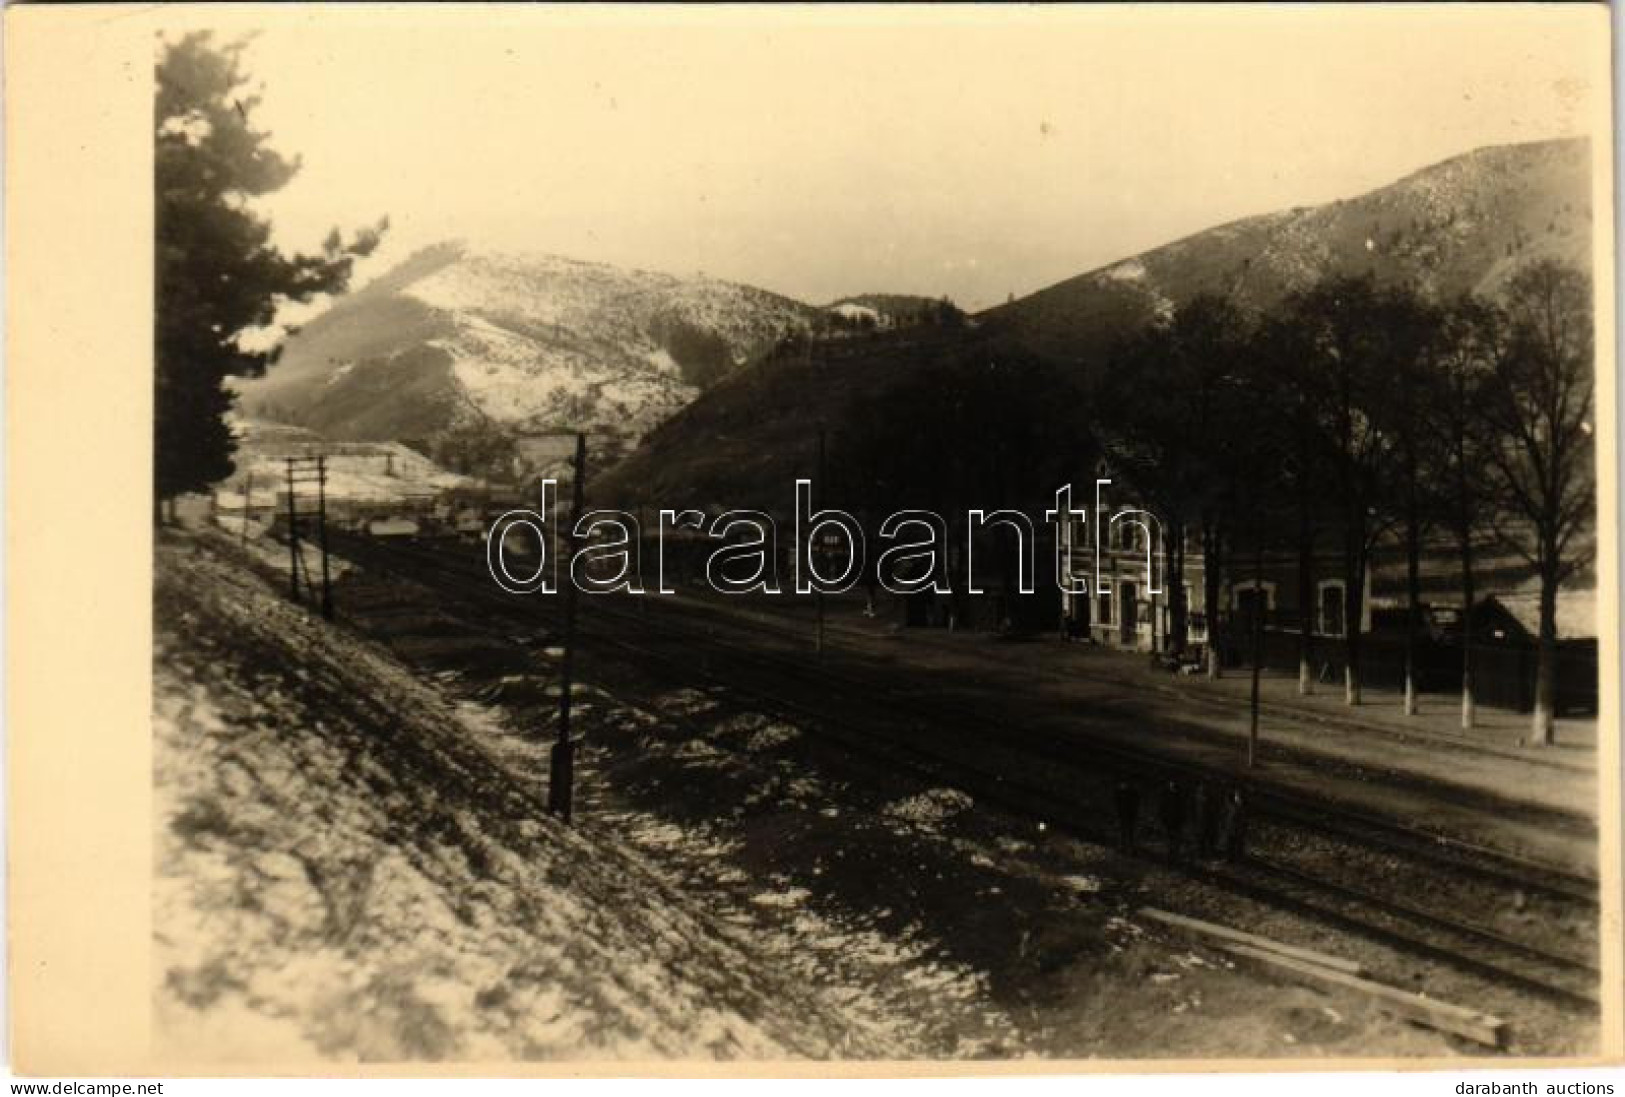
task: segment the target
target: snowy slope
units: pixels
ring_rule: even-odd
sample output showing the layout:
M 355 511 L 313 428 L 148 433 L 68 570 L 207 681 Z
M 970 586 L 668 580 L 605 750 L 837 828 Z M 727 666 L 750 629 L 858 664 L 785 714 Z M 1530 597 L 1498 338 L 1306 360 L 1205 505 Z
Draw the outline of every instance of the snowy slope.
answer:
M 165 1054 L 194 1065 L 232 1063 L 286 1071 L 320 1060 L 757 1058 L 909 1053 L 895 1030 L 764 957 L 758 944 L 670 885 L 636 850 L 589 826 L 565 827 L 546 814 L 532 774 L 515 777 L 479 742 L 485 733 L 382 652 L 292 606 L 256 577 L 199 547 L 170 542 L 158 546 L 154 698 L 156 845 L 154 892 L 155 1037 Z
M 787 335 L 807 329 L 819 311 L 762 290 L 702 277 L 685 278 L 554 257 L 487 252 L 453 242 L 420 252 L 369 286 L 341 301 L 289 339 L 281 360 L 263 379 L 241 385 L 241 406 L 248 415 L 309 428 L 330 439 L 432 441 L 462 432 L 513 437 L 556 429 L 583 429 L 630 443 L 694 398 L 705 387 L 758 358 Z
M 242 506 L 246 494 L 252 493 L 253 505 L 262 506 L 278 501 L 278 493 L 285 490 L 288 458 L 305 461 L 321 456 L 326 459 L 326 493 L 329 500 L 356 502 L 389 502 L 436 495 L 448 490 L 473 485 L 471 478 L 447 471 L 414 449 L 397 442 L 327 442 L 315 436 L 260 421 L 239 419 L 235 424 L 238 443 L 235 474 L 215 490 L 216 506 L 231 511 Z

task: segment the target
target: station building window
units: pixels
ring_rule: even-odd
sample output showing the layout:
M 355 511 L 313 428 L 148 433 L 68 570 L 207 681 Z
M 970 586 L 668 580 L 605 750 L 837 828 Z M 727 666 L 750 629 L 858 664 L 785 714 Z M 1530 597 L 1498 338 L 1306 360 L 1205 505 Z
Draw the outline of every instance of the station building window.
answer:
M 1345 587 L 1341 581 L 1328 581 L 1320 583 L 1319 590 L 1317 629 L 1321 634 L 1329 636 L 1343 636 L 1345 632 L 1344 621 L 1345 597 Z
M 1265 584 L 1262 589 L 1250 584 L 1236 586 L 1233 590 L 1233 608 L 1240 614 L 1249 614 L 1261 604 L 1266 613 L 1273 608 L 1273 585 Z
M 1255 615 L 1262 610 L 1264 626 L 1268 626 L 1270 613 L 1274 610 L 1274 584 L 1266 581 L 1261 588 L 1249 580 L 1246 584 L 1238 584 L 1232 588 L 1232 606 L 1238 624 L 1246 631 L 1250 632 L 1254 627 Z

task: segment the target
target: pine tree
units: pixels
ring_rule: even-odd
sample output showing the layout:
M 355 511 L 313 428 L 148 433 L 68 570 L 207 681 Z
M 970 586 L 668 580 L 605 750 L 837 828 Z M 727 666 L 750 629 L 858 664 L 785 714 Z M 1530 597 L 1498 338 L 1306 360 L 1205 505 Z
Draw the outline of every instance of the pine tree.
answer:
M 158 64 L 155 120 L 155 504 L 214 483 L 232 473 L 235 443 L 226 417 L 234 403 L 227 378 L 259 376 L 276 358 L 277 348 L 246 350 L 238 341 L 244 334 L 271 324 L 278 306 L 344 290 L 355 259 L 371 252 L 387 227 L 387 219 L 345 241 L 335 229 L 318 255 L 284 255 L 270 243 L 271 225 L 249 207 L 249 200 L 278 190 L 292 178 L 300 166 L 266 146 L 268 135 L 253 128 L 251 116 L 259 101 L 242 66 L 243 42 L 216 45 L 205 31 L 164 44 Z

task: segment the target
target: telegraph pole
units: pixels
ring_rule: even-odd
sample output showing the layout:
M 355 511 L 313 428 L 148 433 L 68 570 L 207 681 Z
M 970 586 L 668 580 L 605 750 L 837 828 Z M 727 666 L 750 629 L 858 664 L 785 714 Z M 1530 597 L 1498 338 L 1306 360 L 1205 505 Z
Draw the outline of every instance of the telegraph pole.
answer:
M 325 504 L 325 484 L 326 480 L 325 455 L 318 455 L 316 460 L 318 497 L 318 535 L 321 554 L 321 614 L 326 619 L 332 621 L 334 614 L 330 579 Z
M 641 564 L 643 557 L 645 545 L 645 505 L 641 498 L 637 504 L 637 512 L 636 516 L 638 533 L 637 560 Z M 639 608 L 640 615 L 647 616 L 649 609 L 649 599 L 646 593 L 637 597 L 637 604 Z
M 286 475 L 288 499 L 288 516 L 289 528 L 288 539 L 290 555 L 290 597 L 296 602 L 300 600 L 298 572 L 299 556 L 297 517 L 295 495 L 294 458 L 290 457 L 286 459 Z
M 240 549 L 246 551 L 247 528 L 252 506 L 253 473 L 247 473 L 244 495 L 242 518 L 240 529 Z
M 577 598 L 576 586 L 573 575 L 573 561 L 575 553 L 575 528 L 584 506 L 584 483 L 586 472 L 586 435 L 578 431 L 576 438 L 572 510 L 564 542 L 570 547 L 564 568 L 564 628 L 562 642 L 560 697 L 558 736 L 550 755 L 549 811 L 569 822 L 572 814 L 574 745 L 570 736 L 570 727 Z
M 1257 761 L 1259 722 L 1260 680 L 1264 631 L 1265 595 L 1262 586 L 1262 542 L 1261 529 L 1255 524 L 1254 582 L 1252 655 L 1249 733 L 1247 751 L 1247 768 L 1255 768 Z
M 821 425 L 818 436 L 818 478 L 812 501 L 815 509 L 821 505 L 826 471 L 826 431 Z M 815 652 L 821 659 L 824 650 L 825 628 L 825 617 L 824 600 L 821 585 L 815 585 L 815 609 L 816 613 Z M 818 551 L 816 544 L 809 544 L 809 568 Z M 813 531 L 809 530 L 809 541 Z

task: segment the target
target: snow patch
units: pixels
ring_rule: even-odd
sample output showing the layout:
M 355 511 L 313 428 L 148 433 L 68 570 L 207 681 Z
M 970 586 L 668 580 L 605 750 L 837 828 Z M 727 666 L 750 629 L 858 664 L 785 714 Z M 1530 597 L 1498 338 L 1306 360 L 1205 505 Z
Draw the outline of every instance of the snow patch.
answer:
M 883 811 L 889 817 L 918 825 L 929 826 L 943 822 L 968 810 L 974 806 L 974 801 L 966 793 L 950 788 L 934 788 L 888 805 Z
M 749 751 L 760 752 L 771 750 L 795 741 L 801 736 L 799 730 L 791 726 L 783 724 L 772 724 L 751 735 L 746 744 Z
M 698 689 L 683 688 L 664 695 L 656 699 L 653 706 L 660 711 L 668 712 L 681 716 L 691 716 L 714 710 L 717 706 L 717 701 Z
M 810 892 L 804 888 L 792 887 L 779 891 L 762 892 L 752 897 L 752 902 L 762 906 L 782 908 L 798 907 L 804 905 L 810 897 Z
M 878 322 L 880 314 L 876 309 L 851 302 L 844 302 L 833 307 L 832 311 L 849 320 L 858 320 L 867 319 Z
M 1147 273 L 1144 263 L 1137 259 L 1129 259 L 1104 269 L 1101 273 L 1102 277 L 1112 281 L 1123 282 L 1140 282 L 1146 278 Z
M 662 347 L 656 347 L 645 354 L 646 359 L 658 372 L 675 376 L 680 376 L 681 371 L 679 365 L 668 351 Z

